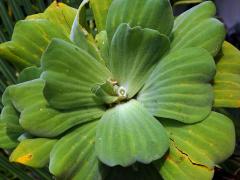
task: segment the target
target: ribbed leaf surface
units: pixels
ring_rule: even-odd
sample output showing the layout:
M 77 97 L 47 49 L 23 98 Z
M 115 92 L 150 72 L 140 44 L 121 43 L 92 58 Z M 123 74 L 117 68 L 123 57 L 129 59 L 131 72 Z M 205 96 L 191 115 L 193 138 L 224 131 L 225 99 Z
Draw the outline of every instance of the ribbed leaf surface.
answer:
M 183 152 L 176 147 L 173 142 L 171 142 L 170 147 L 170 149 L 167 155 L 163 159 L 156 162 L 155 161 L 155 165 L 159 171 L 163 179 L 172 180 L 190 180 L 194 179 L 199 180 L 208 180 L 212 179 L 214 173 L 214 169 L 212 168 L 208 168 L 192 161 L 188 156 L 188 155 Z
M 47 12 L 31 16 L 25 20 L 20 21 L 16 24 L 12 38 L 12 41 L 7 42 L 0 45 L 0 57 L 4 58 L 10 61 L 17 66 L 21 68 L 27 67 L 33 65 L 40 65 L 40 58 L 47 46 L 50 42 L 52 38 L 58 38 L 67 40 L 70 33 L 72 23 L 76 14 L 76 10 L 60 3 L 57 5 L 55 1 L 46 11 Z
M 151 113 L 156 116 L 174 119 L 186 123 L 194 123 L 203 120 L 211 111 L 213 99 L 213 95 L 212 88 L 209 82 L 213 77 L 215 73 L 215 64 L 213 59 L 207 51 L 199 48 L 187 48 L 189 49 L 180 50 L 169 54 L 163 58 L 149 78 L 147 82 L 138 96 L 138 98 Z
M 162 34 L 169 35 L 172 29 L 173 23 L 173 19 L 174 19 L 171 6 L 169 0 L 147 0 L 149 1 L 141 0 L 114 0 L 110 6 L 107 18 L 107 22 L 106 26 L 109 42 L 111 40 L 116 30 L 121 23 L 128 23 L 131 27 L 140 26 L 143 28 L 148 28 L 152 29 L 157 30 Z
M 137 161 L 147 164 L 154 160 L 161 158 L 168 149 L 169 141 L 164 129 L 160 123 L 154 118 L 144 109 L 140 103 L 134 100 L 128 102 L 123 104 L 120 104 L 106 112 L 101 119 L 97 127 L 96 142 L 96 151 L 99 159 L 104 163 L 110 166 L 120 165 L 125 167 L 131 165 Z
M 10 157 L 10 161 L 19 163 L 33 167 L 39 168 L 43 167 L 47 165 L 49 161 L 49 158 L 50 152 L 53 147 L 57 141 L 58 140 L 41 138 L 37 138 L 35 139 L 28 139 L 21 141 L 19 145 L 17 147 L 12 153 Z
M 67 40 L 67 36 L 56 26 L 46 20 L 22 20 L 17 23 L 15 27 L 13 36 L 12 37 L 12 41 L 7 42 L 0 45 L 0 57 L 4 58 L 21 67 L 26 67 L 32 65 L 40 65 L 40 58 L 45 49 L 50 42 L 52 38 L 56 37 Z
M 119 85 L 124 87 L 127 91 L 128 98 L 133 97 L 139 90 L 143 85 L 151 72 L 153 68 L 158 62 L 160 58 L 169 48 L 169 41 L 167 37 L 161 34 L 157 31 L 148 29 L 143 29 L 139 27 L 132 28 L 127 24 L 121 24 L 118 28 L 112 40 L 110 47 L 110 58 L 109 67 L 112 73 L 114 78 L 118 83 Z
M 90 5 L 94 15 L 94 17 L 98 31 L 99 32 L 103 30 L 105 30 L 107 16 L 109 8 L 110 4 L 111 6 L 112 0 L 103 0 L 105 1 L 99 0 L 90 0 Z
M 215 97 L 214 106 L 217 107 L 231 107 L 233 108 L 240 107 L 240 51 L 233 46 L 227 42 L 224 42 L 222 49 L 222 53 L 220 55 L 217 65 L 217 73 L 214 80 L 214 93 Z
M 203 2 L 203 0 L 173 0 L 175 6 L 176 5 L 180 5 L 191 4 Z
M 233 123 L 230 119 L 223 115 L 215 112 L 212 112 L 206 119 L 199 123 L 194 124 L 190 125 L 185 125 L 174 121 L 166 120 L 161 122 L 167 130 L 169 134 L 170 138 L 174 143 L 177 148 L 184 153 L 194 162 L 203 166 L 210 168 L 214 168 L 215 165 L 220 163 L 227 159 L 234 151 L 235 143 L 235 131 Z
M 20 83 L 33 80 L 36 79 L 38 79 L 40 76 L 42 72 L 42 70 L 41 69 L 36 67 L 37 66 L 30 66 L 32 67 L 28 67 L 22 70 L 19 75 L 17 81 L 17 83 Z
M 219 21 L 213 17 L 216 12 L 215 6 L 212 1 L 208 1 L 196 6 L 185 12 L 178 17 L 176 19 L 174 23 L 173 34 L 173 40 L 171 46 L 171 51 L 173 51 L 189 47 L 201 47 L 209 51 L 212 55 L 216 55 L 220 49 L 225 37 L 225 29 L 223 24 Z
M 44 13 L 35 14 L 27 17 L 27 19 L 46 19 L 52 23 L 60 27 L 64 34 L 69 35 L 71 30 L 71 27 L 72 25 L 77 12 L 77 10 L 76 9 L 66 5 L 65 4 L 54 1 L 44 12 Z
M 95 58 L 101 62 L 104 63 L 104 62 L 100 55 L 100 51 L 98 50 L 93 37 L 92 34 L 88 33 L 86 29 L 85 30 L 83 26 L 81 23 L 81 19 L 82 11 L 83 11 L 88 0 L 82 2 L 78 10 L 72 26 L 70 36 L 70 40 L 76 44 L 77 46 L 86 51 L 90 54 Z
M 98 99 L 91 91 L 94 85 L 103 83 L 112 76 L 111 75 L 107 68 L 101 64 L 95 59 L 87 53 L 78 47 L 64 41 L 55 39 L 49 46 L 42 58 L 42 64 L 43 72 L 42 76 L 46 81 L 45 94 L 51 105 L 56 108 L 63 109 L 68 109 L 91 106 L 93 106 L 104 103 Z
M 89 123 L 82 126 L 76 129 L 67 135 L 60 139 L 53 149 L 51 153 L 50 164 L 50 170 L 56 177 L 60 179 L 89 180 L 98 179 L 98 180 L 102 179 L 103 172 L 102 166 L 98 160 L 95 154 L 95 145 L 96 122 L 92 122 L 94 123 Z
M 17 126 L 3 122 L 0 121 L 0 148 L 7 149 L 11 149 L 16 147 L 18 143 L 17 138 L 19 137 L 23 130 Z
M 18 143 L 17 139 L 23 132 L 23 130 L 21 126 L 20 128 L 19 121 L 19 115 L 15 108 L 10 100 L 9 95 L 9 88 L 8 88 L 3 95 L 3 102 L 4 106 L 1 112 L 0 121 L 0 147 L 3 148 L 10 149 L 16 147 L 16 146 Z
M 17 109 L 21 112 L 20 123 L 22 127 L 32 134 L 42 137 L 54 137 L 79 124 L 85 123 L 85 122 L 94 120 L 100 117 L 104 113 L 103 109 L 96 107 L 81 109 L 77 109 L 70 111 L 65 111 L 63 112 L 50 108 L 46 100 L 43 95 L 43 89 L 46 83 L 42 80 L 35 80 L 12 86 L 9 90 L 10 95 L 13 103 Z

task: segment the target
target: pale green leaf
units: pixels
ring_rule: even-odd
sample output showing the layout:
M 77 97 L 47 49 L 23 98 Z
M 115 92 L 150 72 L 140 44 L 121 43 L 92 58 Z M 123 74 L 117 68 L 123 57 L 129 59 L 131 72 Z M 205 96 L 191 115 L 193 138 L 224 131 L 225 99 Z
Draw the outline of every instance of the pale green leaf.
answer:
M 200 3 L 204 1 L 205 0 L 174 0 L 174 5 L 180 5 L 191 4 Z
M 192 123 L 200 121 L 207 117 L 211 111 L 213 100 L 213 92 L 210 81 L 215 74 L 215 63 L 213 59 L 206 50 L 198 48 L 189 48 L 170 53 L 162 59 L 149 78 L 138 96 L 138 100 L 155 116 L 174 119 L 186 123 Z
M 214 166 L 224 161 L 233 153 L 235 145 L 235 131 L 233 123 L 230 119 L 223 115 L 215 112 L 212 112 L 206 119 L 199 123 L 188 125 L 183 124 L 178 122 L 167 119 L 161 121 L 164 126 L 168 132 L 170 138 L 173 144 L 170 147 L 170 152 L 166 159 L 162 159 L 162 165 L 160 168 L 160 172 L 163 177 L 167 178 L 168 176 L 173 177 L 169 179 L 174 179 L 178 178 L 183 179 L 204 179 L 209 171 L 209 177 L 213 172 Z M 206 171 L 206 174 L 200 172 L 201 168 Z M 189 161 L 187 166 L 185 161 Z M 193 174 L 194 171 L 198 171 Z
M 10 61 L 17 66 L 21 68 L 26 67 L 33 65 L 40 65 L 40 58 L 45 49 L 50 42 L 52 38 L 57 37 L 63 39 L 68 39 L 66 35 L 56 26 L 46 20 L 23 20 L 18 22 L 15 26 L 14 32 L 12 37 L 12 41 L 7 42 L 0 45 L 0 57 L 9 61 Z
M 95 86 L 92 90 L 93 93 L 100 98 L 105 102 L 108 104 L 114 103 L 114 102 L 118 101 L 118 96 L 113 84 L 109 81 L 106 81 L 106 83 L 98 85 Z
M 157 31 L 149 29 L 143 29 L 140 27 L 136 27 L 132 28 L 127 24 L 121 24 L 118 28 L 112 40 L 110 47 L 110 57 L 109 68 L 113 75 L 113 79 L 117 81 L 119 85 L 123 87 L 127 90 L 127 94 L 128 98 L 132 98 L 140 89 L 143 85 L 155 66 L 158 62 L 161 57 L 169 48 L 169 42 L 168 38 L 164 35 L 162 35 Z
M 19 145 L 17 147 L 12 153 L 10 157 L 10 161 L 18 163 L 37 168 L 39 168 L 43 167 L 48 164 L 49 160 L 50 152 L 57 141 L 58 140 L 41 138 L 37 138 L 35 139 L 28 139 L 21 141 Z
M 172 141 L 170 144 L 170 149 L 169 151 L 164 158 L 156 162 L 155 163 L 156 168 L 160 170 L 159 171 L 163 179 L 172 180 L 201 180 L 211 180 L 213 177 L 214 173 L 214 169 L 212 168 L 208 168 L 197 163 L 192 161 L 188 156 L 188 155 L 183 152 L 176 147 Z
M 93 12 L 94 17 L 98 31 L 99 32 L 103 30 L 105 30 L 107 16 L 109 8 L 110 4 L 111 6 L 112 0 L 90 0 L 90 5 Z
M 224 42 L 221 53 L 219 56 L 217 64 L 217 71 L 216 75 L 214 79 L 214 93 L 215 97 L 214 106 L 217 107 L 228 107 L 235 108 L 240 107 L 240 51 L 229 43 L 228 42 Z
M 96 122 L 92 122 L 94 123 L 89 123 L 79 127 L 60 139 L 51 152 L 50 157 L 50 163 L 49 168 L 51 173 L 53 173 L 56 177 L 60 179 L 64 179 L 69 180 L 67 179 L 80 180 L 78 179 L 87 180 L 91 180 L 96 179 L 100 180 L 104 176 L 103 167 L 96 157 L 95 152 L 94 143 L 95 145 Z
M 61 112 L 51 108 L 43 95 L 43 91 L 45 84 L 44 80 L 38 79 L 33 81 L 29 81 L 24 83 L 12 86 L 9 88 L 9 92 L 11 100 L 19 112 L 21 112 L 20 121 L 21 126 L 26 130 L 32 134 L 42 137 L 55 137 L 59 135 L 69 129 L 79 124 L 94 120 L 102 116 L 104 112 L 103 108 L 98 107 L 94 107 L 81 109 L 76 109 L 69 111 L 65 111 Z
M 50 42 L 54 38 L 58 38 L 68 40 L 71 28 L 76 12 L 76 10 L 65 5 L 61 3 L 54 2 L 44 13 L 33 15 L 29 17 L 25 20 L 19 21 L 15 26 L 13 35 L 11 41 L 4 43 L 0 45 L 0 57 L 9 61 L 19 68 L 23 68 L 34 65 L 39 66 L 40 64 L 40 58 L 42 54 Z
M 89 54 L 76 46 L 61 40 L 55 39 L 48 47 L 42 58 L 42 65 L 43 71 L 42 78 L 46 80 L 45 94 L 49 102 L 53 107 L 61 109 L 68 109 L 84 107 L 93 106 L 100 104 L 104 103 L 96 97 L 90 90 L 97 84 L 105 83 L 104 82 L 111 77 L 111 74 L 107 68 L 101 64 Z
M 85 28 L 81 25 L 81 20 L 80 22 L 81 14 L 82 10 L 88 1 L 88 0 L 82 2 L 79 8 L 72 26 L 70 36 L 71 41 L 75 43 L 76 45 L 86 51 L 90 54 L 95 58 L 101 62 L 104 63 L 103 59 L 101 58 L 100 53 L 91 34 L 89 34 Z
M 17 81 L 17 83 L 20 83 L 32 80 L 37 79 L 40 77 L 42 71 L 41 69 L 36 67 L 37 66 L 30 66 L 32 67 L 28 67 L 22 70 L 19 75 Z
M 20 129 L 19 127 L 8 123 L 2 122 L 0 120 L 0 148 L 7 149 L 11 149 L 16 147 L 18 143 L 17 139 L 23 131 L 21 127 Z
M 19 121 L 19 114 L 14 107 L 11 101 L 10 102 L 9 91 L 9 86 L 5 91 L 3 95 L 3 102 L 4 106 L 1 113 L 0 120 L 0 147 L 3 148 L 10 149 L 16 147 L 18 143 L 17 139 L 23 132 L 23 130 L 21 126 L 20 128 Z
M 26 19 L 45 19 L 54 24 L 58 26 L 62 30 L 64 34 L 69 35 L 71 30 L 72 25 L 77 12 L 77 10 L 76 9 L 59 2 L 55 1 L 44 11 L 44 13 L 35 14 L 27 17 Z
M 143 28 L 148 28 L 152 29 L 157 30 L 162 34 L 169 35 L 172 29 L 174 19 L 172 9 L 169 0 L 150 0 L 146 1 L 142 0 L 114 0 L 111 5 L 108 12 L 106 28 L 108 35 L 108 39 L 110 42 L 116 30 L 121 23 L 128 23 L 131 27 L 140 26 Z
M 201 47 L 207 50 L 214 56 L 217 54 L 221 47 L 225 37 L 225 29 L 223 24 L 218 20 L 214 18 L 215 12 L 216 14 L 216 9 L 214 3 L 209 1 L 196 6 L 185 12 L 178 17 L 176 19 L 174 23 L 173 34 L 172 38 L 173 38 L 171 46 L 171 51 L 173 51 L 189 47 Z
M 95 40 L 98 48 L 100 52 L 101 56 L 104 60 L 107 67 L 109 67 L 109 59 L 110 61 L 109 54 L 109 44 L 107 36 L 107 32 L 106 31 L 102 31 L 96 35 Z
M 153 161 L 162 157 L 167 150 L 169 146 L 169 140 L 164 129 L 161 124 L 144 109 L 140 103 L 135 100 L 128 101 L 129 102 L 115 106 L 114 108 L 108 110 L 103 116 L 99 122 L 97 126 L 96 143 L 96 152 L 99 159 L 105 164 L 109 166 L 121 165 L 125 167 L 134 164 L 135 162 L 139 162 L 147 164 Z

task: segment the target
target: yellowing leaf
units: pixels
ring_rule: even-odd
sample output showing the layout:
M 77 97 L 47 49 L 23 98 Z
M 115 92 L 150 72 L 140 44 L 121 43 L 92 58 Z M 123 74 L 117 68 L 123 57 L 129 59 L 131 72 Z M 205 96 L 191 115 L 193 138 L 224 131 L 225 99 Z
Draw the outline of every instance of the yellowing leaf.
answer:
M 19 145 L 17 147 L 13 152 L 10 157 L 10 161 L 13 162 L 19 163 L 30 166 L 38 168 L 44 167 L 49 161 L 49 156 L 50 152 L 57 141 L 58 140 L 52 139 L 41 138 L 38 138 L 34 139 L 28 139 L 21 141 Z

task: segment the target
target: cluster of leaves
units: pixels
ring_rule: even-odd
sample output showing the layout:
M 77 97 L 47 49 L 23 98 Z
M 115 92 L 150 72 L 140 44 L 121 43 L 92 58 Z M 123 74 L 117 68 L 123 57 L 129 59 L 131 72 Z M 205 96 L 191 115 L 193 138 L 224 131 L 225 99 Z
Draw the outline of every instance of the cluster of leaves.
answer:
M 4 0 L 0 2 L 0 43 L 10 40 L 11 36 L 12 36 L 13 28 L 16 22 L 17 21 L 25 18 L 25 16 L 41 12 L 45 10 L 54 0 L 39 0 L 35 1 L 29 0 Z M 4 179 L 20 179 L 24 180 L 29 179 L 51 179 L 51 177 L 46 170 L 39 170 L 25 167 L 21 165 L 17 165 L 9 162 L 8 157 L 7 159 L 8 153 L 0 150 L 0 159 L 1 163 L 0 172 L 0 177 Z M 8 85 L 15 84 L 17 83 L 17 77 L 19 70 L 7 62 L 0 59 L 0 98 Z M 64 2 L 74 7 L 78 7 L 82 0 L 65 0 Z M 0 101 L 0 112 L 3 106 Z
M 89 2 L 85 0 L 77 10 L 60 3 L 54 3 L 43 13 L 30 16 L 25 20 L 16 24 L 12 40 L 0 45 L 0 56 L 11 62 L 22 71 L 18 79 L 18 84 L 9 86 L 3 96 L 4 107 L 1 115 L 0 142 L 2 148 L 9 149 L 15 148 L 10 157 L 11 161 L 35 167 L 45 167 L 50 161 L 49 168 L 51 173 L 60 178 L 87 179 L 100 178 L 121 179 L 121 172 L 128 174 L 130 179 L 141 178 L 161 179 L 160 174 L 165 179 L 187 179 L 199 177 L 206 179 L 212 178 L 215 165 L 223 161 L 232 154 L 235 142 L 234 126 L 229 118 L 212 110 L 212 103 L 216 107 L 238 107 L 239 103 L 237 73 L 238 73 L 239 53 L 233 46 L 226 42 L 222 45 L 225 33 L 223 24 L 214 18 L 215 8 L 212 2 L 203 3 L 184 13 L 174 20 L 171 7 L 168 0 L 143 2 L 124 0 L 106 1 L 90 0 L 90 5 L 95 19 L 96 30 L 88 20 L 86 6 Z M 214 56 L 218 63 L 216 72 Z M 145 14 L 151 10 L 151 15 Z M 214 82 L 214 91 L 211 89 Z

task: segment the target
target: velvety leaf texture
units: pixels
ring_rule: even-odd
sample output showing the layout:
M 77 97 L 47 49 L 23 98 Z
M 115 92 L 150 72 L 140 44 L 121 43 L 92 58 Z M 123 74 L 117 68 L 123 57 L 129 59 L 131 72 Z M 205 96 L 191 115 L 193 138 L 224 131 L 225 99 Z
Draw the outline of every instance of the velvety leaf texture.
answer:
M 104 168 L 98 160 L 94 150 L 95 144 L 95 136 L 96 122 L 93 122 L 79 127 L 67 135 L 60 139 L 51 152 L 50 165 L 50 170 L 57 178 L 64 179 L 84 179 L 88 180 L 97 179 L 102 179 L 103 175 L 101 173 L 107 170 L 106 168 L 104 171 Z
M 48 167 L 54 179 L 77 180 L 176 180 L 209 179 L 213 178 L 215 167 L 227 159 L 233 153 L 235 145 L 235 131 L 233 123 L 227 116 L 213 111 L 223 111 L 214 107 L 240 107 L 240 101 L 240 65 L 240 52 L 227 42 L 223 43 L 225 32 L 224 25 L 215 17 L 216 9 L 212 1 L 203 2 L 183 13 L 174 19 L 170 0 L 83 0 L 78 10 L 55 1 L 42 13 L 32 15 L 16 24 L 11 41 L 0 44 L 0 58 L 11 62 L 18 70 L 16 84 L 8 86 L 2 96 L 2 110 L 0 118 L 0 147 L 11 151 L 10 161 L 37 168 Z M 181 0 L 186 3 L 191 1 Z
M 146 164 L 161 157 L 167 151 L 169 144 L 169 140 L 162 125 L 154 118 L 151 115 L 147 110 L 143 108 L 141 104 L 135 100 L 132 100 L 124 104 L 121 104 L 109 110 L 104 114 L 99 123 L 97 127 L 96 142 L 96 149 L 97 155 L 100 160 L 106 164 L 110 166 L 120 165 L 125 167 L 130 165 L 137 161 L 139 162 L 146 163 Z
M 213 100 L 213 93 L 210 81 L 215 74 L 215 64 L 213 58 L 209 55 L 207 51 L 199 48 L 189 48 L 170 53 L 162 59 L 149 78 L 138 96 L 138 100 L 154 115 L 160 117 L 171 118 L 186 123 L 192 123 L 200 121 L 207 117 L 211 111 Z
M 46 82 L 45 94 L 49 102 L 53 107 L 61 109 L 70 109 L 74 108 L 91 106 L 95 106 L 99 104 L 103 104 L 103 102 L 96 98 L 94 94 L 90 91 L 94 86 L 94 85 L 103 83 L 112 76 L 108 69 L 86 52 L 74 45 L 66 42 L 62 40 L 55 39 L 48 47 L 42 58 L 42 65 L 43 71 L 42 77 Z
M 77 109 L 73 111 L 67 111 L 61 112 L 49 107 L 47 102 L 43 95 L 43 89 L 46 83 L 42 80 L 35 80 L 16 85 L 9 88 L 9 92 L 13 103 L 18 110 L 22 114 L 19 120 L 22 127 L 29 132 L 35 135 L 42 137 L 53 137 L 57 136 L 76 125 L 84 123 L 90 121 L 94 120 L 100 117 L 104 112 L 102 108 L 96 107 L 81 109 Z
M 173 32 L 172 36 L 171 51 L 173 51 L 189 47 L 201 47 L 205 49 L 214 56 L 217 54 L 220 49 L 225 37 L 225 29 L 223 24 L 218 20 L 214 18 L 216 11 L 215 5 L 211 1 L 207 1 L 185 12 L 176 18 L 174 25 Z
M 157 30 L 162 34 L 169 35 L 172 29 L 173 23 L 173 19 L 174 19 L 171 6 L 169 0 L 147 0 L 149 1 L 141 0 L 114 0 L 110 6 L 107 18 L 107 22 L 106 26 L 109 42 L 111 40 L 116 30 L 121 23 L 128 23 L 131 27 L 140 26 L 143 28 L 148 28 L 152 29 Z
M 164 159 L 160 160 L 156 165 L 159 169 L 162 176 L 166 179 L 197 179 L 201 176 L 201 179 L 211 179 L 213 175 L 214 169 L 215 164 L 223 161 L 233 153 L 235 144 L 235 130 L 232 121 L 224 115 L 214 112 L 212 112 L 207 119 L 199 123 L 194 124 L 190 125 L 186 125 L 166 119 L 161 121 L 168 132 L 169 136 L 171 140 L 170 150 Z
M 0 57 L 1 57 L 10 61 L 20 68 L 27 67 L 33 65 L 39 65 L 41 56 L 44 51 L 52 39 L 53 38 L 59 38 L 67 40 L 71 29 L 72 23 L 76 14 L 76 10 L 65 5 L 61 3 L 54 2 L 44 13 L 34 15 L 30 16 L 25 20 L 19 21 L 15 26 L 13 35 L 11 41 L 4 43 L 0 45 Z
M 153 68 L 158 62 L 162 55 L 168 50 L 169 46 L 169 41 L 167 37 L 161 34 L 157 31 L 149 29 L 142 29 L 139 27 L 132 28 L 126 24 L 121 24 L 118 28 L 112 40 L 110 47 L 110 59 L 109 68 L 113 75 L 113 79 L 117 81 L 119 85 L 124 87 L 126 89 L 128 97 L 129 98 L 133 97 L 139 90 L 142 87 Z M 136 44 L 137 40 L 139 42 Z
M 20 164 L 28 165 L 34 167 L 39 168 L 43 167 L 47 165 L 49 161 L 49 155 L 51 150 L 56 142 L 56 140 L 52 139 L 37 138 L 35 139 L 27 139 L 22 141 L 18 146 L 12 153 L 10 157 L 10 161 L 13 162 L 22 163 Z
M 240 107 L 240 55 L 240 51 L 233 46 L 229 43 L 228 42 L 224 42 L 221 53 L 219 56 L 217 66 L 217 73 L 214 79 L 214 93 L 215 97 L 214 106 L 217 107 L 230 107 L 235 108 Z

